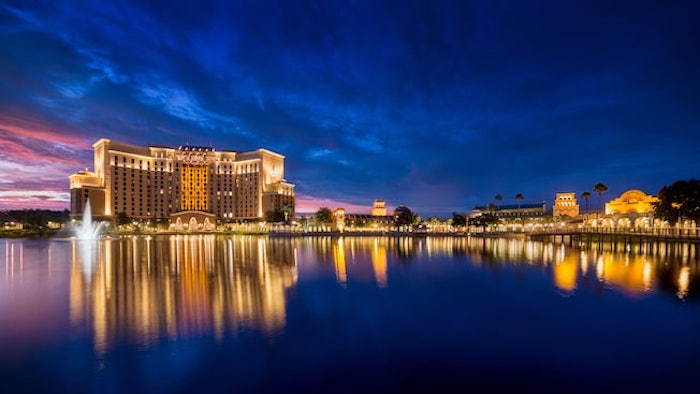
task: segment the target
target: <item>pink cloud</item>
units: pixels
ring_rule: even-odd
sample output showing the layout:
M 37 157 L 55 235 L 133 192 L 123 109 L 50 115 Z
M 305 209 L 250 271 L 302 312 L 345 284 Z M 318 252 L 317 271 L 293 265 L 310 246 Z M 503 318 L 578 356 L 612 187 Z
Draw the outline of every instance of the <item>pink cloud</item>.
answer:
M 305 214 L 312 214 L 322 207 L 326 207 L 332 210 L 339 208 L 344 208 L 347 213 L 360 214 L 370 214 L 374 200 L 368 200 L 367 204 L 365 205 L 354 204 L 336 200 L 306 195 L 301 195 L 297 194 L 295 197 L 296 212 L 298 215 Z M 393 207 L 387 206 L 387 211 L 392 213 Z
M 70 204 L 70 196 L 67 190 L 57 191 L 31 190 L 23 191 L 0 191 L 0 210 L 25 209 L 42 209 L 59 210 L 68 209 Z
M 76 171 L 92 164 L 92 160 L 85 161 L 90 156 L 91 142 L 88 138 L 76 135 L 70 130 L 66 130 L 59 126 L 53 126 L 40 119 L 18 116 L 5 112 L 0 115 L 0 209 L 19 209 L 30 208 L 63 210 L 69 207 L 68 177 Z
M 29 117 L 20 117 L 9 115 L 6 113 L 0 115 L 0 128 L 5 130 L 20 137 L 30 138 L 36 140 L 76 147 L 90 148 L 92 143 L 89 138 L 83 136 L 72 134 L 70 130 L 59 130 L 56 126 L 48 124 L 41 120 Z

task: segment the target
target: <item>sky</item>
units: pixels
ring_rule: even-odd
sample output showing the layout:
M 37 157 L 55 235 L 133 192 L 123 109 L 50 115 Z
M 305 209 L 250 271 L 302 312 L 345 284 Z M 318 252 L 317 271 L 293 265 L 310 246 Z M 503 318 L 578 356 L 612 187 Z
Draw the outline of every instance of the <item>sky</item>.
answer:
M 384 199 L 389 209 L 403 204 L 422 217 L 451 217 L 452 212 L 465 212 L 503 196 L 502 204 L 515 204 L 515 194 L 523 194 L 522 203 L 553 203 L 556 192 L 588 192 L 600 181 L 610 188 L 602 197 L 608 201 L 633 188 L 655 195 L 662 186 L 700 175 L 700 6 L 697 1 L 532 0 L 334 1 L 271 0 L 235 1 L 0 1 L 0 210 L 23 208 L 68 209 L 70 175 L 93 164 L 92 144 L 101 138 L 142 146 L 211 146 L 218 150 L 246 151 L 267 148 L 285 156 L 285 180 L 296 185 L 297 212 L 314 212 L 321 207 L 345 207 L 348 213 L 367 213 L 375 199 Z

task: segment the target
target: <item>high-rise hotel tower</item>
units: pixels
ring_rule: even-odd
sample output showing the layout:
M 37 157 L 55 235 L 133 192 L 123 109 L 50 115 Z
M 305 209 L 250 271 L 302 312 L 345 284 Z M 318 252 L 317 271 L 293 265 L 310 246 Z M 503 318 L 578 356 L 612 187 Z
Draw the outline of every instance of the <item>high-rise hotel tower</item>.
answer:
M 146 148 L 117 142 L 106 139 L 101 139 L 94 144 L 94 172 L 84 170 L 70 176 L 71 202 L 71 214 L 75 217 L 81 216 L 89 198 L 92 214 L 97 216 L 112 217 L 122 212 L 132 219 L 155 220 L 168 219 L 173 215 L 183 212 L 197 211 L 210 214 L 223 221 L 263 218 L 268 211 L 287 211 L 293 218 L 294 206 L 294 185 L 284 180 L 284 156 L 265 149 L 260 149 L 248 152 L 220 151 L 210 148 L 188 146 L 176 148 L 150 146 Z

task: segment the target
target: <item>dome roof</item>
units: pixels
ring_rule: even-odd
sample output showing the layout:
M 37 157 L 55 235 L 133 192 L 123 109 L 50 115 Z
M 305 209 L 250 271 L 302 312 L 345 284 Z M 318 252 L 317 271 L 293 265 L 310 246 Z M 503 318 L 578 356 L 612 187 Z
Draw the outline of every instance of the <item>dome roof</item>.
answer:
M 402 213 L 412 213 L 412 212 L 409 208 L 402 204 L 400 205 L 394 209 L 394 215 L 398 215 Z
M 618 200 L 621 201 L 631 203 L 635 203 L 639 201 L 642 201 L 649 197 L 645 193 L 640 190 L 632 189 L 625 192 L 620 196 Z

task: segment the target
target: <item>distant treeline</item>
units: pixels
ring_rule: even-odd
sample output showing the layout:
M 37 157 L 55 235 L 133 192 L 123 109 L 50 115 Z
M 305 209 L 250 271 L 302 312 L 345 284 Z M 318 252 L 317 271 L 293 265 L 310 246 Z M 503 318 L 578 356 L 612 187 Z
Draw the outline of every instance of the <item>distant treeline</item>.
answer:
M 27 229 L 39 229 L 47 226 L 48 222 L 63 223 L 69 221 L 70 217 L 70 211 L 66 209 L 62 211 L 57 211 L 41 209 L 27 209 L 23 210 L 8 210 L 0 211 L 0 226 L 10 222 L 21 223 Z

